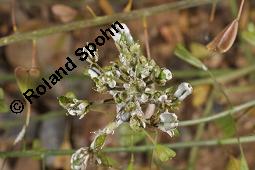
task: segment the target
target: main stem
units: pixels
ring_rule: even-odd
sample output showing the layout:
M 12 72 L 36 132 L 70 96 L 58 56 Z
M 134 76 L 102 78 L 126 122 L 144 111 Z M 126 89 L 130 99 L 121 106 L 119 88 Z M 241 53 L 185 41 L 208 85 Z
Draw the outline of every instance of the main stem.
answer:
M 0 152 L 0 158 L 23 157 L 38 157 L 42 155 L 47 156 L 57 156 L 70 155 L 75 151 L 73 150 L 27 150 L 25 151 L 14 151 L 10 152 L 6 151 L 4 152 Z M 170 144 L 162 144 L 173 149 L 185 148 L 194 147 L 192 146 L 201 147 L 205 147 L 223 145 L 230 145 L 237 144 L 238 142 L 236 138 L 231 138 L 227 139 L 218 139 L 214 140 L 198 141 L 194 141 L 182 142 Z M 105 152 L 145 152 L 154 149 L 155 145 L 143 145 L 145 146 L 140 146 L 120 147 L 108 147 L 102 150 Z M 255 142 L 255 135 L 251 136 L 245 136 L 240 138 L 240 142 L 243 143 L 248 143 Z

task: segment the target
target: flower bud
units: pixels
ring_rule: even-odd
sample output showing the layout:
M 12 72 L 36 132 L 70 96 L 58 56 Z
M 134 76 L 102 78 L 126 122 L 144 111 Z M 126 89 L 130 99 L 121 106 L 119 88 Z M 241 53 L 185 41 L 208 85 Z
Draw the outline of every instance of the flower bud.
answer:
M 163 94 L 165 95 L 162 95 L 157 99 L 161 102 L 165 102 L 167 99 L 168 98 L 167 95 Z
M 89 68 L 88 71 L 89 74 L 92 79 L 100 76 L 100 72 L 97 68 L 91 67 L 93 68 Z
M 74 153 L 71 158 L 71 169 L 73 170 L 77 170 L 86 169 L 89 158 L 89 154 L 88 149 L 86 146 L 85 148 L 81 148 Z
M 176 113 L 171 113 L 167 111 L 166 111 L 162 113 L 161 113 L 159 118 L 160 118 L 159 126 L 158 126 L 160 130 L 162 130 L 164 132 L 168 133 L 171 137 L 174 136 L 174 129 L 178 126 L 178 122 L 177 117 L 175 114 Z
M 133 42 L 133 39 L 130 33 L 129 29 L 126 24 L 122 23 L 121 24 L 124 28 L 125 29 L 118 28 L 119 32 L 120 33 L 117 33 L 113 36 L 112 37 L 115 42 L 119 42 L 121 39 L 121 35 L 125 35 L 127 39 L 129 42 Z M 114 32 L 113 28 L 112 31 Z
M 148 100 L 149 96 L 143 93 L 140 98 L 140 100 L 142 103 L 146 103 Z
M 110 80 L 108 80 L 110 81 L 106 83 L 108 84 L 110 88 L 114 88 L 116 85 L 116 81 L 112 79 Z
M 172 79 L 172 74 L 170 70 L 165 68 L 162 70 L 161 71 L 159 75 L 159 78 L 162 83 L 166 83 L 165 82 Z
M 172 74 L 170 70 L 168 69 L 164 69 L 163 72 L 165 76 L 166 80 L 168 80 L 172 79 Z
M 178 98 L 178 100 L 183 101 L 187 96 L 191 94 L 193 89 L 192 88 L 190 84 L 185 82 L 184 82 L 180 84 L 177 89 L 175 93 L 174 92 L 174 96 Z

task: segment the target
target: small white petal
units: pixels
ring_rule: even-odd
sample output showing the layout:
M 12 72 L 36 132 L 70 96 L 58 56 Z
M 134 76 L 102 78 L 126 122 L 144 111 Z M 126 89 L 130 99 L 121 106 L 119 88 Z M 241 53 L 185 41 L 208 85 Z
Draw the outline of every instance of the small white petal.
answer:
M 114 80 L 112 80 L 108 82 L 108 84 L 110 88 L 114 88 L 116 85 L 116 81 Z
M 176 117 L 175 113 L 171 113 L 167 111 L 160 114 L 160 121 L 163 123 L 169 123 L 177 121 L 177 115 Z
M 143 94 L 142 93 L 140 100 L 143 104 L 144 103 L 147 102 L 149 97 L 147 96 L 149 95 Z
M 177 89 L 175 93 L 174 92 L 174 96 L 178 98 L 178 100 L 183 101 L 187 96 L 191 94 L 193 89 L 191 85 L 188 83 L 184 82 L 180 84 Z
M 88 72 L 91 78 L 95 78 L 99 76 L 99 74 L 96 70 L 92 69 L 88 69 Z
M 72 153 L 71 160 L 71 169 L 74 170 L 85 170 L 87 166 L 87 161 L 88 163 L 89 157 L 88 148 L 81 148 L 78 150 L 73 154 Z
M 123 86 L 126 90 L 130 88 L 130 84 L 124 83 Z
M 151 89 L 147 87 L 145 89 L 146 94 L 147 93 L 152 92 L 152 89 Z
M 168 69 L 164 69 L 163 72 L 165 74 L 166 78 L 166 80 L 168 80 L 172 79 L 172 74 L 170 70 Z
M 116 72 L 115 72 L 117 77 L 119 78 L 121 74 L 120 71 L 116 70 Z
M 165 131 L 170 135 L 168 136 L 172 137 L 174 136 L 174 131 L 170 130 L 169 131 Z
M 161 95 L 158 100 L 161 102 L 165 102 L 167 99 L 167 95 Z
M 115 33 L 112 37 L 115 42 L 119 42 L 121 38 L 121 34 L 124 34 L 127 38 L 129 42 L 133 42 L 133 39 L 130 33 L 129 29 L 126 24 L 122 23 L 120 24 L 122 25 L 124 29 L 120 28 L 116 28 L 119 30 L 119 34 L 118 32 L 117 34 L 113 28 L 110 29 Z

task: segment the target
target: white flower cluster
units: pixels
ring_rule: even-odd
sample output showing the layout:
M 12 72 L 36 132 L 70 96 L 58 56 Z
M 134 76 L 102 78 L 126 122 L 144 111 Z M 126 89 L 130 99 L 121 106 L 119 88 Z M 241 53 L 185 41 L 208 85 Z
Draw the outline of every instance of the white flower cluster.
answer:
M 60 105 L 68 111 L 68 115 L 69 114 L 72 116 L 79 116 L 79 119 L 81 119 L 87 114 L 89 105 L 89 102 L 85 100 L 77 100 L 76 98 L 68 96 L 62 96 L 58 98 L 59 102 Z
M 86 169 L 89 158 L 89 152 L 87 147 L 86 147 L 78 149 L 72 156 L 71 159 L 71 169 L 76 170 L 84 170 Z
M 172 79 L 172 74 L 170 70 L 166 68 L 160 68 L 153 59 L 149 59 L 143 56 L 140 49 L 140 45 L 134 41 L 127 26 L 122 23 L 123 29 L 119 29 L 120 33 L 113 36 L 113 39 L 120 53 L 119 56 L 119 61 L 110 63 L 112 64 L 104 68 L 100 68 L 95 63 L 90 65 L 90 68 L 88 72 L 90 76 L 94 81 L 98 92 L 108 92 L 112 95 L 116 105 L 116 109 L 117 113 L 116 118 L 116 123 L 129 122 L 132 129 L 137 129 L 141 127 L 145 128 L 146 124 L 155 125 L 161 130 L 168 133 L 170 136 L 174 136 L 174 130 L 178 124 L 177 116 L 174 113 L 168 114 L 168 110 L 174 111 L 178 106 L 179 102 L 184 100 L 192 91 L 192 87 L 187 83 L 182 83 L 174 93 L 173 88 L 169 88 L 164 90 L 156 90 L 155 86 L 164 86 L 168 81 Z M 149 104 L 154 104 L 157 106 L 157 110 L 153 116 L 149 119 L 144 118 L 145 113 L 141 107 Z M 169 122 L 165 122 L 166 119 Z
M 89 147 L 85 147 L 81 148 L 74 153 L 71 158 L 71 168 L 74 170 L 85 170 L 88 164 L 89 159 L 93 159 L 94 158 L 98 164 L 105 164 L 104 159 L 103 157 L 102 159 L 102 154 L 100 151 L 104 145 L 106 136 L 114 133 L 114 131 L 119 125 L 118 123 L 113 122 L 109 124 L 102 130 L 98 130 L 100 131 L 95 132 L 95 136 L 93 141 L 90 145 Z
M 119 61 L 111 62 L 110 65 L 102 68 L 96 63 L 97 59 L 88 61 L 89 65 L 88 74 L 94 82 L 96 87 L 95 90 L 101 93 L 103 92 L 107 92 L 112 95 L 113 99 L 116 104 L 116 120 L 105 128 L 97 132 L 95 137 L 89 148 L 84 148 L 76 152 L 72 157 L 72 168 L 75 170 L 80 170 L 87 162 L 89 158 L 89 154 L 94 154 L 97 161 L 100 165 L 103 162 L 98 153 L 103 146 L 106 136 L 113 133 L 116 128 L 123 122 L 128 122 L 130 126 L 133 130 L 144 128 L 148 125 L 156 127 L 162 131 L 168 133 L 172 138 L 175 134 L 176 128 L 178 125 L 178 120 L 176 115 L 174 112 L 178 109 L 179 103 L 192 93 L 192 88 L 190 84 L 185 82 L 180 84 L 176 90 L 174 87 L 167 88 L 163 88 L 169 80 L 173 77 L 171 72 L 169 69 L 159 67 L 154 60 L 144 57 L 141 52 L 140 45 L 134 41 L 127 26 L 122 23 L 124 29 L 120 29 L 118 34 L 116 34 L 112 37 L 119 51 Z M 70 98 L 62 98 L 60 104 L 67 109 L 70 115 L 77 115 L 82 117 L 88 112 L 89 104 L 88 102 Z M 145 116 L 145 108 L 151 105 L 154 105 L 154 113 L 149 117 Z M 82 152 L 84 156 L 79 156 Z

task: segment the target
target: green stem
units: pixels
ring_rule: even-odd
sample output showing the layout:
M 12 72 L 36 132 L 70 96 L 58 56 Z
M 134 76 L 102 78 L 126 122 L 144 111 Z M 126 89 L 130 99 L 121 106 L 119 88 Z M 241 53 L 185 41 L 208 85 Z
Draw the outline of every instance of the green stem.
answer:
M 255 71 L 255 65 L 253 65 L 240 69 L 236 70 L 216 77 L 217 82 L 222 83 L 230 82 L 231 81 L 248 74 Z M 193 86 L 205 84 L 212 84 L 215 82 L 211 79 L 213 78 L 205 78 L 207 79 L 203 79 L 195 80 L 190 82 Z
M 6 151 L 4 152 L 0 152 L 0 158 L 23 157 L 40 157 L 41 155 L 50 156 L 57 156 L 70 155 L 75 152 L 73 151 L 75 150 L 27 150 L 25 151 L 14 151 L 10 152 Z M 226 139 L 217 139 L 213 140 L 197 141 L 192 141 L 182 142 L 171 144 L 162 144 L 173 149 L 186 148 L 195 147 L 193 146 L 202 147 L 216 146 L 223 145 L 230 145 L 237 144 L 238 142 L 236 138 L 230 138 Z M 105 152 L 146 152 L 146 151 L 154 149 L 155 145 L 143 145 L 145 146 L 140 146 L 120 147 L 108 147 L 102 150 Z M 243 143 L 248 143 L 255 142 L 255 135 L 251 136 L 245 136 L 240 138 L 240 142 Z
M 207 117 L 194 120 L 190 120 L 184 121 L 179 122 L 179 126 L 181 127 L 182 126 L 187 126 L 196 125 L 196 124 L 208 122 L 213 121 L 220 118 L 224 117 L 231 114 L 231 115 L 240 111 L 244 109 L 246 109 L 250 107 L 254 107 L 255 105 L 255 100 L 251 100 L 253 101 L 250 101 L 244 104 L 240 105 L 234 107 L 229 110 L 224 111 L 219 113 L 212 116 Z
M 49 112 L 39 116 L 31 116 L 31 122 L 34 122 L 47 120 L 51 119 L 65 115 L 64 112 L 65 111 L 51 111 L 53 112 Z M 1 122 L 0 127 L 0 128 L 7 129 L 9 128 L 18 126 L 23 124 L 24 117 L 23 119 L 19 119 L 8 121 Z
M 251 65 L 251 66 L 234 70 L 228 69 L 214 70 L 210 71 L 216 76 L 216 79 L 222 83 L 225 83 L 231 81 L 255 71 L 255 65 Z M 183 70 L 173 70 L 173 74 L 175 78 L 182 79 L 189 78 L 208 77 L 208 73 L 202 70 L 198 70 L 192 69 L 194 70 L 187 70 L 189 71 Z M 209 78 L 203 78 L 205 79 L 200 79 L 192 81 L 191 82 L 192 85 L 208 84 L 212 84 L 214 82 Z M 5 75 L 0 75 L 1 79 L 0 78 L 0 83 L 8 81 L 15 81 L 15 76 L 14 78 L 13 74 L 3 74 Z M 80 80 L 86 78 L 86 76 L 79 74 L 73 74 L 69 76 L 66 76 L 66 79 L 71 80 Z M 43 75 L 43 77 L 46 77 L 50 75 L 48 75 Z
M 113 15 L 107 16 L 98 17 L 93 19 L 76 21 L 70 23 L 57 26 L 53 26 L 49 28 L 47 28 L 36 30 L 31 32 L 19 33 L 14 34 L 0 39 L 0 46 L 6 45 L 9 44 L 16 42 L 28 40 L 32 40 L 37 38 L 42 37 L 53 34 L 58 33 L 84 28 L 106 24 L 114 22 L 118 20 L 123 21 L 145 17 L 155 15 L 163 12 L 183 9 L 208 4 L 212 2 L 212 0 L 191 0 L 187 1 L 183 0 L 181 1 L 173 2 L 160 5 L 153 7 L 142 9 L 136 10 L 126 13 L 117 13 Z
M 195 125 L 200 123 L 207 122 L 217 119 L 218 119 L 227 115 L 231 113 L 229 112 L 231 111 L 227 110 L 219 113 L 217 113 L 213 116 L 202 118 L 201 119 L 184 121 L 179 122 L 179 126 L 188 126 Z M 41 121 L 51 119 L 57 117 L 63 116 L 64 112 L 65 111 L 52 111 L 54 112 L 49 112 L 45 114 L 38 116 L 33 116 L 31 117 L 31 121 Z M 11 121 L 7 121 L 3 122 L 0 124 L 0 128 L 4 128 L 5 129 L 12 127 L 14 127 L 22 124 L 22 120 L 13 120 Z M 247 102 L 247 103 L 236 106 L 233 109 L 233 114 L 242 110 L 246 109 L 255 105 L 255 100 L 254 100 Z

